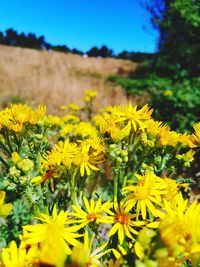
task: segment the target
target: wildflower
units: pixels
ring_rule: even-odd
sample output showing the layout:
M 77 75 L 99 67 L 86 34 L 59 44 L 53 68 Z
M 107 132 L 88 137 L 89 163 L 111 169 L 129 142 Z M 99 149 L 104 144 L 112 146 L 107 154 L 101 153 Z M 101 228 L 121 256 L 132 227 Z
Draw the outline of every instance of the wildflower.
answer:
M 125 187 L 123 190 L 126 194 L 129 193 L 125 198 L 124 200 L 126 209 L 124 210 L 129 211 L 135 206 L 136 206 L 136 211 L 137 217 L 139 216 L 140 212 L 144 221 L 145 219 L 146 221 L 147 213 L 148 212 L 152 213 L 154 217 L 158 217 L 163 214 L 162 213 L 158 208 L 162 206 L 161 197 L 165 192 L 165 187 L 163 183 L 162 179 L 153 174 L 147 172 L 143 175 L 141 175 L 135 174 L 138 180 L 138 184 Z
M 91 123 L 87 122 L 81 122 L 77 124 L 68 124 L 64 126 L 61 130 L 61 136 L 65 137 L 67 136 L 71 136 L 85 138 L 91 137 L 92 138 L 97 138 L 98 134 L 96 129 Z
M 14 164 L 18 164 L 16 163 L 19 162 L 21 159 L 20 155 L 16 152 L 13 152 L 11 156 L 12 160 Z
M 83 198 L 83 199 L 85 206 L 85 210 L 81 209 L 78 207 L 74 205 L 71 207 L 76 211 L 70 214 L 79 219 L 76 221 L 75 222 L 80 224 L 79 227 L 82 228 L 86 226 L 88 224 L 93 223 L 97 224 L 101 222 L 106 223 L 107 223 L 106 218 L 108 216 L 105 216 L 106 212 L 111 208 L 112 204 L 108 201 L 102 204 L 102 201 L 101 196 L 96 203 L 96 205 L 93 199 L 90 200 L 90 204 L 86 197 Z
M 77 123 L 81 120 L 80 119 L 79 117 L 75 115 L 70 114 L 68 115 L 67 115 L 63 117 L 63 121 L 66 123 Z
M 97 248 L 93 250 L 92 249 L 94 243 L 94 239 L 95 235 L 94 234 L 90 240 L 89 239 L 89 235 L 87 231 L 86 231 L 84 235 L 84 243 L 82 243 L 79 245 L 73 248 L 72 255 L 72 264 L 78 266 L 97 267 L 102 266 L 101 261 L 100 263 L 100 258 L 104 255 L 110 252 L 113 249 L 108 249 L 104 251 L 103 251 L 107 245 L 107 243 L 104 244 Z
M 77 136 L 86 137 L 96 138 L 98 135 L 96 128 L 90 123 L 88 122 L 80 122 L 80 123 L 76 125 L 75 132 Z
M 0 216 L 8 216 L 10 213 L 13 207 L 14 206 L 10 203 L 6 204 L 4 204 L 6 194 L 5 191 L 0 191 Z
M 84 99 L 86 102 L 90 102 L 91 100 L 97 96 L 97 92 L 93 90 L 85 90 L 84 93 L 85 96 Z
M 176 146 L 179 140 L 179 134 L 174 131 L 171 131 L 169 126 L 165 126 L 161 128 L 158 134 L 158 138 L 161 146 Z
M 184 147 L 194 148 L 195 146 L 195 145 L 192 139 L 192 136 L 189 134 L 184 133 L 182 134 L 179 133 L 179 138 L 178 143 L 182 144 L 180 145 Z
M 118 258 L 115 262 L 113 259 L 110 259 L 108 263 L 108 267 L 120 267 L 122 262 L 122 258 Z
M 176 182 L 175 180 L 168 178 L 165 177 L 163 180 L 164 185 L 165 187 L 165 191 L 163 195 L 163 198 L 169 201 L 174 199 L 174 197 L 178 194 L 179 190 L 179 186 Z
M 45 118 L 45 122 L 44 120 L 45 125 L 51 125 L 60 126 L 62 121 L 60 117 L 53 115 L 49 114 L 51 115 L 47 115 Z
M 151 119 L 147 121 L 146 122 L 147 128 L 145 129 L 148 135 L 152 136 L 150 137 L 155 137 L 163 127 L 165 128 L 166 126 L 162 124 L 164 123 L 157 121 L 156 121 L 152 119 Z
M 75 103 L 73 103 L 69 104 L 68 106 L 66 106 L 69 110 L 71 114 L 76 115 L 78 111 L 79 111 L 83 108 L 81 106 Z
M 68 227 L 66 226 L 72 222 L 69 220 L 67 220 L 67 212 L 61 211 L 58 215 L 56 206 L 55 205 L 52 213 L 52 217 L 42 213 L 38 219 L 42 221 L 43 225 L 38 223 L 34 225 L 29 225 L 23 226 L 24 233 L 21 239 L 28 245 L 35 245 L 39 244 L 40 247 L 43 252 L 50 250 L 53 251 L 57 247 L 62 250 L 67 254 L 71 254 L 71 250 L 69 245 L 76 246 L 80 243 L 75 239 L 81 236 L 80 234 L 74 233 L 77 230 L 72 227 Z
M 7 248 L 3 248 L 2 251 L 2 262 L 4 267 L 18 267 L 33 266 L 34 262 L 36 262 L 37 255 L 33 249 L 30 249 L 28 251 L 22 242 L 18 248 L 14 240 L 9 245 L 9 247 Z
M 131 239 L 133 239 L 133 235 L 137 235 L 139 233 L 132 227 L 137 227 L 141 226 L 145 224 L 145 222 L 132 220 L 136 217 L 135 214 L 131 214 L 125 210 L 125 208 L 124 204 L 122 204 L 118 205 L 117 201 L 115 198 L 114 205 L 114 212 L 110 211 L 109 214 L 110 215 L 108 219 L 110 220 L 109 223 L 114 224 L 111 229 L 109 233 L 109 237 L 113 236 L 117 231 L 118 233 L 118 235 L 119 243 L 122 244 L 124 240 L 125 236 L 126 236 Z
M 42 161 L 43 166 L 48 170 L 51 169 L 55 169 L 60 166 L 62 165 L 63 166 L 66 168 L 70 168 L 73 158 L 78 151 L 77 145 L 74 143 L 70 143 L 69 140 L 65 140 L 64 142 L 61 141 L 56 144 L 53 150 L 47 152 L 43 160 Z
M 137 106 L 133 107 L 131 103 L 127 106 L 122 107 L 115 113 L 121 117 L 118 120 L 117 118 L 117 122 L 121 122 L 123 121 L 133 126 L 134 131 L 136 131 L 139 129 L 143 132 L 146 127 L 147 129 L 147 125 L 146 123 L 150 118 L 151 120 L 151 115 L 153 111 L 152 109 L 150 110 L 148 106 L 149 105 L 146 105 L 140 109 L 138 110 L 137 111 Z
M 91 174 L 91 170 L 96 171 L 100 169 L 95 166 L 105 161 L 104 160 L 104 154 L 101 148 L 97 150 L 91 149 L 92 148 L 90 144 L 86 141 L 85 141 L 81 143 L 80 152 L 75 155 L 73 162 L 77 167 L 80 167 L 80 173 L 82 177 L 83 177 L 86 172 L 88 176 L 89 175 Z
M 168 89 L 169 90 L 165 90 L 163 93 L 164 96 L 172 96 L 173 95 L 173 91 Z
M 163 217 L 159 227 L 161 239 L 166 246 L 172 257 L 176 258 L 182 256 L 192 260 L 196 258 L 198 254 L 200 258 L 200 228 L 199 224 L 200 214 L 200 206 L 196 200 L 190 205 L 188 205 L 188 200 L 184 200 L 182 195 L 178 194 L 174 199 L 174 201 L 170 202 L 164 201 L 164 208 L 166 212 L 166 215 L 163 215 Z
M 194 127 L 195 132 L 192 136 L 192 138 L 194 142 L 196 145 L 200 145 L 200 122 L 199 122 L 195 124 L 194 123 L 193 129 Z

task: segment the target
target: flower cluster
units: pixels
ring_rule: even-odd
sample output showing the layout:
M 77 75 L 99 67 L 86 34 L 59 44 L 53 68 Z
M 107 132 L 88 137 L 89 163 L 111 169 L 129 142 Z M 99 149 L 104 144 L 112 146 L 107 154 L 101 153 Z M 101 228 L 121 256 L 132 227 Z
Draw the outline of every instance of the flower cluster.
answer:
M 93 114 L 93 102 L 97 93 L 92 90 L 86 90 L 84 99 L 85 105 L 81 107 L 75 103 L 61 107 L 64 116 L 47 115 L 44 105 L 34 109 L 27 105 L 15 104 L 0 112 L 0 168 L 1 172 L 0 179 L 0 267 L 39 267 L 43 266 L 66 267 L 98 267 L 102 266 L 115 267 L 135 266 L 139 267 L 196 266 L 200 265 L 200 205 L 197 200 L 194 187 L 195 179 L 191 167 L 198 165 L 197 161 L 200 145 L 200 122 L 196 123 L 192 134 L 175 132 L 162 122 L 153 119 L 153 110 L 147 105 L 140 107 L 131 104 L 104 108 L 97 114 Z

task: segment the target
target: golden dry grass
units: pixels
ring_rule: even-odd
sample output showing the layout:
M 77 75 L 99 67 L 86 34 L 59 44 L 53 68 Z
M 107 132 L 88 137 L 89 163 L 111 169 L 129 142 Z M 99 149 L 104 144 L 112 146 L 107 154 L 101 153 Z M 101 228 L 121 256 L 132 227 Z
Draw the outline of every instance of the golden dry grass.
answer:
M 97 109 L 102 106 L 117 104 L 122 104 L 127 103 L 128 99 L 121 87 L 115 87 L 105 82 L 105 77 L 113 73 L 117 73 L 121 70 L 125 73 L 131 72 L 136 68 L 136 64 L 128 61 L 113 59 L 84 58 L 78 55 L 60 53 L 56 52 L 38 51 L 30 49 L 15 48 L 15 47 L 0 46 L 0 94 L 1 102 L 14 96 L 18 96 L 26 101 L 30 104 L 34 104 L 43 103 L 47 105 L 48 112 L 58 113 L 60 105 L 75 102 L 82 105 L 83 97 L 83 91 L 87 89 L 93 89 L 98 91 L 98 96 L 95 102 L 95 108 Z

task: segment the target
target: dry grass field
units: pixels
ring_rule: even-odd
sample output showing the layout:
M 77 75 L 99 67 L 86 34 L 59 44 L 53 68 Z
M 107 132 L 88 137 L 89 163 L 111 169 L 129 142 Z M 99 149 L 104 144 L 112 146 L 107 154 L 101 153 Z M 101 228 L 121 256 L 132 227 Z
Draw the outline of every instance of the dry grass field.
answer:
M 87 89 L 93 89 L 98 91 L 98 96 L 95 103 L 96 110 L 101 106 L 126 103 L 129 100 L 123 91 L 121 87 L 115 87 L 105 81 L 108 75 L 119 72 L 128 73 L 132 71 L 136 68 L 136 64 L 128 61 L 112 59 L 85 58 L 81 56 L 72 54 L 67 54 L 55 52 L 41 51 L 4 46 L 0 46 L 0 100 L 3 104 L 14 97 L 18 97 L 33 105 L 43 103 L 47 105 L 48 112 L 58 113 L 60 105 L 75 102 L 82 105 L 83 91 Z

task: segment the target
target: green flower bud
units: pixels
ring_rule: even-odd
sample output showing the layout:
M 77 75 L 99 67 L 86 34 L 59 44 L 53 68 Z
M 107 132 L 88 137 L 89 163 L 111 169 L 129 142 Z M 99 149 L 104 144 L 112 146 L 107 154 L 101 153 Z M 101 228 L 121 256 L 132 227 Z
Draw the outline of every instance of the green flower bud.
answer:
M 28 173 L 34 166 L 33 162 L 31 160 L 27 159 L 23 159 L 21 160 L 17 163 L 17 167 L 25 173 Z

